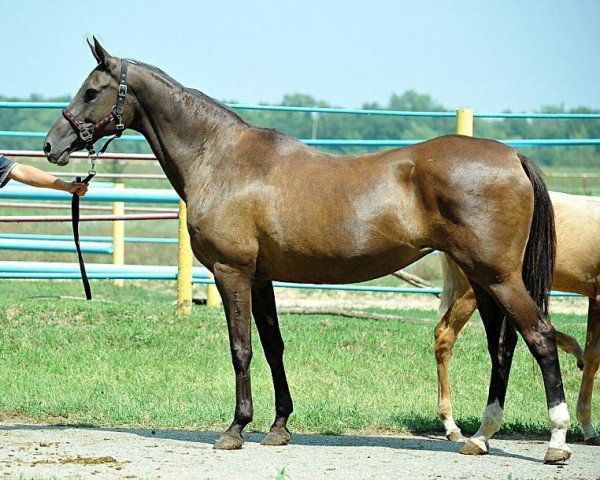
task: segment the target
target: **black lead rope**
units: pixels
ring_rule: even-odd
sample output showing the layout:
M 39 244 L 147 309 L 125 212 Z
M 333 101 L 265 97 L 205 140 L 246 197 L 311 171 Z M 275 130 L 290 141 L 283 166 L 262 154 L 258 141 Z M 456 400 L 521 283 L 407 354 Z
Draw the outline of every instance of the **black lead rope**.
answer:
M 79 261 L 79 265 L 86 298 L 86 300 L 91 300 L 92 298 L 90 283 L 89 282 L 86 271 L 83 257 L 80 245 L 79 225 L 80 215 L 80 199 L 78 194 L 74 191 L 72 198 L 71 206 L 73 234 Z M 81 180 L 81 177 L 76 177 L 76 182 L 88 184 L 95 175 L 95 171 L 90 171 L 88 175 L 85 179 Z

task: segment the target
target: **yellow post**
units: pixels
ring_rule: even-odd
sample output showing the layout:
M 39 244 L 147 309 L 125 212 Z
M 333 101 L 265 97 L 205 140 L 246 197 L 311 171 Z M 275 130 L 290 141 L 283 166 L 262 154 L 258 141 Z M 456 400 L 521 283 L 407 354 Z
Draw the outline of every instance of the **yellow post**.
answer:
M 125 249 L 125 243 L 124 239 L 125 235 L 125 224 L 123 220 L 113 220 L 113 265 L 124 265 Z M 113 215 L 124 215 L 125 210 L 124 206 L 124 202 L 113 202 Z M 120 287 L 124 285 L 123 279 L 114 279 L 113 284 Z M 114 189 L 119 190 L 124 188 L 124 183 L 114 183 Z
M 177 301 L 177 310 L 179 314 L 190 315 L 192 308 L 192 271 L 193 257 L 190 242 L 189 233 L 187 229 L 187 213 L 185 201 L 180 200 L 179 205 L 179 219 L 178 270 Z
M 220 295 L 217 288 L 215 284 L 207 284 L 207 306 L 212 307 L 219 307 L 221 304 L 221 300 Z M 214 280 L 214 277 L 211 273 L 210 278 Z
M 456 112 L 456 133 L 460 135 L 473 136 L 473 110 L 464 108 L 465 109 L 458 109 Z
M 474 132 L 473 121 L 473 110 L 466 108 L 456 110 L 456 133 L 460 135 L 470 136 L 472 137 Z M 462 330 L 465 331 L 468 326 L 466 323 Z

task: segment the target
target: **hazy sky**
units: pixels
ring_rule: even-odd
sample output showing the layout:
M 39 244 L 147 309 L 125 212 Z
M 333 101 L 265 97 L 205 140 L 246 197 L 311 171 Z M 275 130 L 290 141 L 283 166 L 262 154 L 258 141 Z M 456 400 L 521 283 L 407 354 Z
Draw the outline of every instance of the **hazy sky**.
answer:
M 0 13 L 0 94 L 13 96 L 73 94 L 95 64 L 84 39 L 95 33 L 111 54 L 134 58 L 156 65 L 187 86 L 195 87 L 213 97 L 247 103 L 280 101 L 284 93 L 307 93 L 340 107 L 358 107 L 368 100 L 386 104 L 392 92 L 401 93 L 410 88 L 429 95 L 450 109 L 465 107 L 487 112 L 507 110 L 532 112 L 544 105 L 585 106 L 600 108 L 600 0 L 501 0 L 408 1 L 400 0 L 305 0 L 293 2 L 270 0 L 238 1 L 229 0 L 195 1 L 120 0 L 114 1 L 19 0 L 2 2 Z

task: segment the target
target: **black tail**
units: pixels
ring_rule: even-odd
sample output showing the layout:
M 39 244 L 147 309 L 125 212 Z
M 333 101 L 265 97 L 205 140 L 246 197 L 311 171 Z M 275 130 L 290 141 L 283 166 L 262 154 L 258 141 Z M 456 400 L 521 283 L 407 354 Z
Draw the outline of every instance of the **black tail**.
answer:
M 534 192 L 534 208 L 532 222 L 524 259 L 522 275 L 526 288 L 540 310 L 546 317 L 548 314 L 548 298 L 554 270 L 556 247 L 556 238 L 553 207 L 545 184 L 542 178 L 542 172 L 532 160 L 518 152 L 524 170 L 532 184 Z

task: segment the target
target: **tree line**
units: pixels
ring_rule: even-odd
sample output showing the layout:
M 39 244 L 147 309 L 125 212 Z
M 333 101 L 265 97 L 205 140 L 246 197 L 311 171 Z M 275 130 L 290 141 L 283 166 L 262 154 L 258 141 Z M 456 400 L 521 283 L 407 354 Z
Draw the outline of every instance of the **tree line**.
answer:
M 376 116 L 341 114 L 316 114 L 308 112 L 290 112 L 255 110 L 239 110 L 239 114 L 254 125 L 269 128 L 276 128 L 299 138 L 342 139 L 423 140 L 454 132 L 455 118 L 444 118 Z M 475 119 L 475 136 L 497 139 L 511 139 L 600 138 L 600 119 Z M 522 150 L 544 166 L 563 168 L 575 167 L 598 168 L 600 164 L 600 145 L 588 146 L 533 148 Z M 59 115 L 59 111 L 52 109 L 0 109 L 0 130 L 19 131 L 47 131 Z M 447 111 L 452 110 L 437 102 L 429 95 L 409 90 L 401 94 L 393 94 L 385 105 L 377 103 L 364 103 L 361 108 L 409 111 Z M 41 150 L 42 140 L 38 138 L 0 137 L 0 148 L 5 149 Z M 287 94 L 278 105 L 312 107 L 333 107 L 329 103 L 305 94 Z M 113 143 L 112 151 L 132 153 L 149 153 L 149 146 L 144 142 L 130 142 L 122 141 Z M 600 113 L 600 110 L 582 107 L 567 110 L 562 106 L 546 106 L 540 108 L 539 113 Z M 69 102 L 69 96 L 46 98 L 33 93 L 28 99 L 0 97 L 0 101 L 34 101 Z M 373 148 L 353 146 L 327 148 L 332 151 L 351 154 L 373 151 Z

